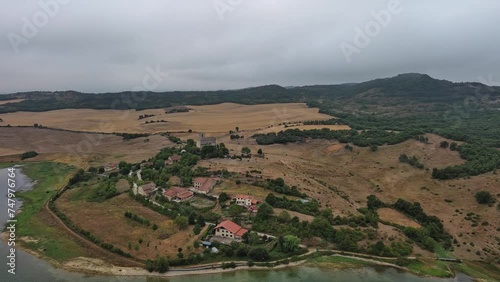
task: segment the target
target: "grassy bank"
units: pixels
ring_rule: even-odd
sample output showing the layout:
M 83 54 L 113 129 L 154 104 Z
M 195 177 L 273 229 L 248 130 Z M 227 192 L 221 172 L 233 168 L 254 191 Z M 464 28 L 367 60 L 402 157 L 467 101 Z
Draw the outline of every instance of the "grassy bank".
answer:
M 354 258 L 350 258 L 338 256 L 322 256 L 313 258 L 307 260 L 307 264 L 312 265 L 330 268 L 344 269 L 349 268 L 354 268 L 370 266 L 374 266 L 376 264 L 361 260 L 359 260 Z
M 452 277 L 455 275 L 448 269 L 448 263 L 441 261 L 424 262 L 420 260 L 416 260 L 409 263 L 406 267 L 412 272 L 419 275 L 426 275 L 435 277 L 446 278 Z
M 17 220 L 17 230 L 18 242 L 24 247 L 57 261 L 62 261 L 83 255 L 84 253 L 80 246 L 63 231 L 57 227 L 51 215 L 43 208 L 45 204 L 67 181 L 70 173 L 74 171 L 74 167 L 62 164 L 47 162 L 39 162 L 35 163 L 23 163 L 22 173 L 36 183 L 31 191 L 19 192 L 15 195 L 23 202 L 21 212 L 18 212 Z M 19 173 L 20 168 L 15 171 Z
M 460 272 L 481 280 L 484 281 L 500 281 L 500 269 L 496 266 L 492 264 L 488 263 L 478 262 L 465 262 L 467 263 L 453 264 L 449 266 L 456 272 Z

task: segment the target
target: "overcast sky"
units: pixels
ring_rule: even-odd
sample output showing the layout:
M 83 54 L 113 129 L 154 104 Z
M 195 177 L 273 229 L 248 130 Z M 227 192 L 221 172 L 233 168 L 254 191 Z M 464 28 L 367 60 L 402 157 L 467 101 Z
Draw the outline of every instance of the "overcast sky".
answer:
M 202 90 L 231 89 L 270 84 L 278 84 L 284 86 L 357 82 L 409 72 L 426 73 L 436 78 L 454 81 L 481 81 L 480 77 L 489 84 L 500 85 L 500 34 L 498 20 L 500 13 L 500 0 L 467 1 L 457 0 L 401 0 L 400 4 L 394 0 L 337 1 L 329 0 L 182 0 L 175 1 L 99 0 L 45 0 L 37 1 L 15 0 L 3 0 L 0 17 L 0 93 L 34 90 L 74 90 L 86 92 L 110 92 L 137 89 L 146 85 L 149 90 Z M 155 81 L 151 69 L 159 69 L 163 74 Z

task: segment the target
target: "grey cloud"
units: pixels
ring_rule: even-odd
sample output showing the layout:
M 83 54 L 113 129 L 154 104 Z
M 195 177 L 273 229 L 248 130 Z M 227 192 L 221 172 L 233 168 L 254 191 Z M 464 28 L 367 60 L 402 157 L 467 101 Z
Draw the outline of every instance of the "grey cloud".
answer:
M 392 15 L 391 21 L 357 54 L 353 54 L 349 63 L 339 46 L 344 42 L 352 44 L 356 28 L 364 29 L 369 22 L 374 20 L 372 11 L 386 10 L 391 0 L 340 1 L 322 0 L 309 1 L 289 0 L 249 0 L 135 1 L 129 0 L 91 1 L 73 1 L 60 6 L 56 14 L 25 44 L 20 44 L 18 55 L 14 51 L 7 36 L 10 31 L 20 35 L 24 17 L 32 20 L 33 15 L 42 10 L 37 1 L 8 1 L 0 12 L 0 93 L 33 90 L 58 90 L 71 89 L 87 92 L 104 92 L 129 90 L 140 84 L 146 74 L 145 67 L 159 65 L 162 71 L 170 74 L 156 90 L 202 90 L 239 88 L 274 83 L 282 85 L 329 84 L 361 81 L 408 72 L 422 72 L 437 78 L 455 81 L 478 81 L 480 76 L 493 75 L 494 82 L 500 80 L 499 60 L 500 34 L 497 30 L 497 20 L 500 9 L 500 2 L 493 0 L 476 1 L 454 0 L 435 1 L 427 0 L 413 1 L 401 0 L 402 13 Z M 224 13 L 222 21 L 214 7 L 214 3 L 238 3 Z M 45 3 L 63 0 L 40 0 Z

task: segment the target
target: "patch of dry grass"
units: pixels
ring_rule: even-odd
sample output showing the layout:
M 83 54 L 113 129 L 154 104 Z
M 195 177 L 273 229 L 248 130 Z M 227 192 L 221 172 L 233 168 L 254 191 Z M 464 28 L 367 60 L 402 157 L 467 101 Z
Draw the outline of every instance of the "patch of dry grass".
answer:
M 190 129 L 197 132 L 219 133 L 234 130 L 236 126 L 242 129 L 258 129 L 285 122 L 293 122 L 311 120 L 331 119 L 328 115 L 318 113 L 318 109 L 308 107 L 302 103 L 293 103 L 250 105 L 245 105 L 230 103 L 222 103 L 224 104 L 197 106 L 187 106 L 193 110 L 189 112 L 165 114 L 164 109 L 153 109 L 140 111 L 130 110 L 104 110 L 82 109 L 67 109 L 42 112 L 17 112 L 0 115 L 5 124 L 31 126 L 36 123 L 51 127 L 79 131 L 102 132 L 110 133 L 114 132 L 145 133 L 188 131 Z M 153 114 L 156 116 L 138 120 L 139 115 Z M 156 121 L 163 120 L 167 122 L 145 124 L 146 121 Z

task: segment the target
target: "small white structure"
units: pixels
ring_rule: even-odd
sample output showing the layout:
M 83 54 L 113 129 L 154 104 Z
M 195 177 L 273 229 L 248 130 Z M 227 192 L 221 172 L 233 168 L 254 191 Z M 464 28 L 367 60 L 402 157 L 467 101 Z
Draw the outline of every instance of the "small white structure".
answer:
M 248 207 L 257 204 L 257 200 L 255 200 L 252 196 L 248 195 L 238 195 L 235 197 L 235 201 L 237 205 L 242 206 Z

